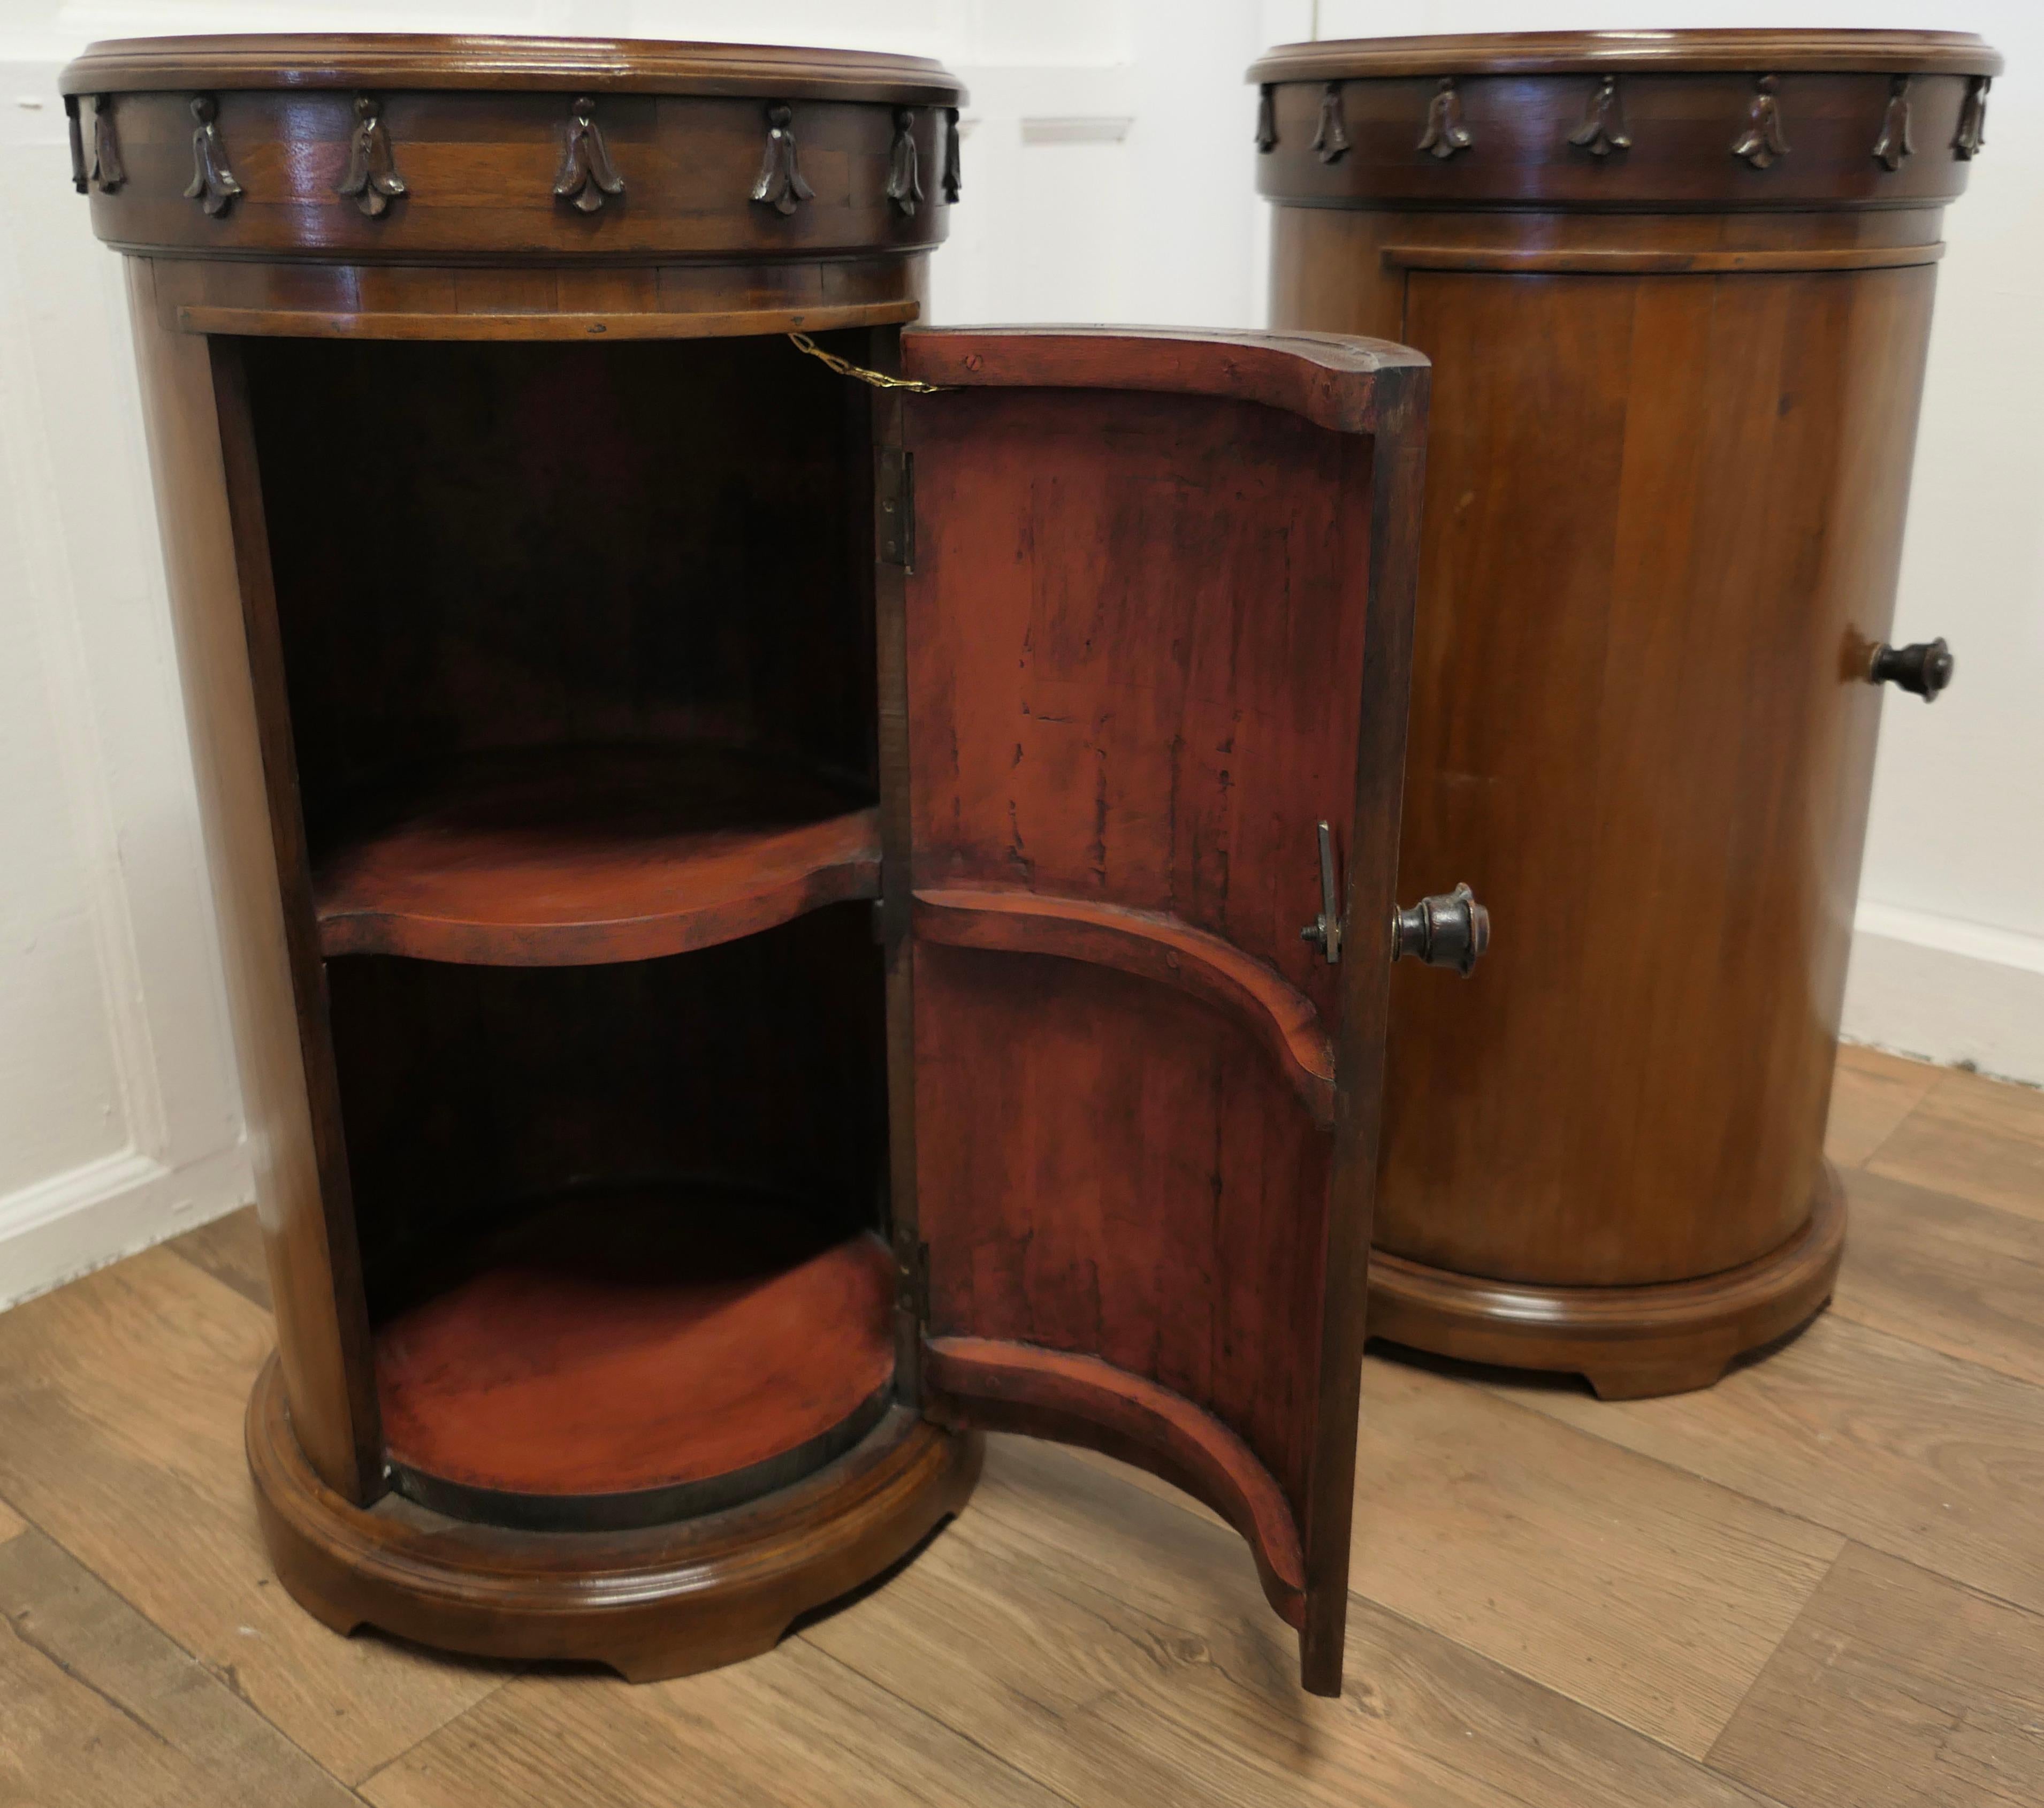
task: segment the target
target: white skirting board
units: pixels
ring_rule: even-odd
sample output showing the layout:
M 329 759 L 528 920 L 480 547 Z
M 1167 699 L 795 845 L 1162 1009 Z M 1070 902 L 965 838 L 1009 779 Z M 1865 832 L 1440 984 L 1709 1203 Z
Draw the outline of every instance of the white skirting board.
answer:
M 1845 1038 L 1942 1064 L 1969 1065 L 1993 1077 L 2044 1086 L 2044 939 L 1901 908 L 1863 901 L 1858 908 L 1841 1029 Z
M 245 1144 L 237 1143 L 176 1169 L 132 1149 L 115 1153 L 0 1199 L 0 1310 L 112 1261 L 217 1218 L 253 1200 L 253 1187 Z

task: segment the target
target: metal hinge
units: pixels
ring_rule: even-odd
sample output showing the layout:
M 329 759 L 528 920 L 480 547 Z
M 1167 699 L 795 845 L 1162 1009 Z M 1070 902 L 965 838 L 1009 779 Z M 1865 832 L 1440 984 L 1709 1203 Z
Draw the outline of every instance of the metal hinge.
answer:
M 915 555 L 914 478 L 912 454 L 905 449 L 884 447 L 880 452 L 878 490 L 881 561 L 912 571 Z
M 898 1244 L 896 1251 L 897 1273 L 897 1308 L 924 1326 L 928 1324 L 930 1311 L 928 1242 L 917 1242 L 912 1245 Z

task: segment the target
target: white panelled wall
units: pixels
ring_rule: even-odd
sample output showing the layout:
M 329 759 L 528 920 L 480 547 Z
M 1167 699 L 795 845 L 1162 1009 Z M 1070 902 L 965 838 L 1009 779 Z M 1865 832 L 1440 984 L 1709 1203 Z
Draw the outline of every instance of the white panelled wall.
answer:
M 1947 635 L 1959 656 L 1958 682 L 1934 710 L 1897 696 L 1887 706 L 1846 1027 L 1854 1037 L 2044 1083 L 2044 485 L 2031 424 L 2044 415 L 2044 367 L 2024 331 L 2044 303 L 2044 7 L 2034 0 L 1974 0 L 1950 18 L 1883 0 L 1810 0 L 1785 22 L 1769 6 L 1582 0 L 469 0 L 422 6 L 270 3 L 269 0 L 6 1 L 0 25 L 0 1305 L 244 1202 L 248 1186 L 217 950 L 171 642 L 117 259 L 96 244 L 69 181 L 56 70 L 91 37 L 215 30 L 407 29 L 696 37 L 894 48 L 937 56 L 966 79 L 965 197 L 934 270 L 936 318 L 1254 324 L 1263 317 L 1267 223 L 1253 192 L 1253 98 L 1241 72 L 1264 44 L 1311 36 L 1677 25 L 1926 25 L 1982 31 L 2010 58 L 1989 109 L 1989 146 L 1948 227 L 1896 639 Z

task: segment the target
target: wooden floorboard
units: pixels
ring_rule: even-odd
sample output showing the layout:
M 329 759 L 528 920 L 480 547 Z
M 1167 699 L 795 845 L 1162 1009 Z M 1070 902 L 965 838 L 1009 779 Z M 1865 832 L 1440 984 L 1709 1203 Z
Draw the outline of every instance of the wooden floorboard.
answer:
M 46 1537 L 33 1532 L 0 1547 L 0 1779 L 13 1772 L 16 1791 L 0 1781 L 0 1802 L 189 1802 L 212 1808 L 344 1808 L 357 1799 L 240 1696 Z
M 1512 1803 L 1546 1808 L 1747 1802 L 1750 1796 L 1664 1746 L 1372 1603 L 1353 1603 L 1344 1697 L 1330 1702 L 1299 1691 L 1295 1639 L 1268 1614 L 1233 1534 L 1066 1452 L 999 1439 L 975 1506 L 908 1573 L 802 1637 L 1077 1803 L 1171 1808 L 1270 1802 L 1339 1808 L 1434 1803 Z
M 1919 1104 L 1864 1164 L 1873 1173 L 2044 1220 L 2044 1091 L 1991 1082 L 1974 1075 L 1956 1071 L 1943 1073 Z
M 1869 1803 L 1917 1803 L 1963 1808 L 2033 1808 L 2044 1799 L 2044 1620 L 1893 1558 L 1852 1546 L 1818 1591 L 1711 1755 L 1715 1767 L 1761 1784 L 1789 1808 L 1861 1808 Z
M 2044 1218 L 2032 1218 L 1863 1172 L 1846 1174 L 1850 1236 L 1832 1311 L 1840 1317 L 2034 1384 L 2044 1385 Z
M 158 1247 L 0 1315 L 0 1494 L 344 1781 L 352 1783 L 500 1685 L 504 1672 L 410 1652 L 375 1638 L 342 1639 L 309 1618 L 275 1584 L 258 1531 L 242 1447 L 242 1406 L 272 1339 L 268 1315 L 176 1255 Z
M 1317 1808 L 1996 1807 L 2044 1799 L 2044 1096 L 1850 1049 L 1842 1056 L 1827 1148 L 1846 1180 L 1851 1230 L 1835 1307 L 1805 1333 L 1700 1394 L 1602 1404 L 1573 1381 L 1373 1357 L 1366 1365 L 1346 1693 L 1333 1702 L 1300 1691 L 1295 1637 L 1269 1613 L 1241 1541 L 1168 1485 L 1082 1452 L 998 1438 L 974 1505 L 902 1573 L 755 1661 L 716 1674 L 635 1689 L 595 1670 L 515 1672 L 330 1634 L 282 1597 L 258 1541 L 240 1445 L 245 1391 L 271 1341 L 260 1234 L 240 1212 L 0 1316 L 0 1802 L 472 1808 L 660 1802 Z
M 1350 1587 L 1356 1591 L 1692 1756 L 1706 1752 L 1843 1545 L 1843 1537 L 1469 1386 L 1405 1363 L 1373 1357 L 1366 1371 Z
M 271 1309 L 271 1298 L 264 1248 L 255 1207 L 248 1206 L 172 1239 L 165 1246 L 230 1287 L 266 1312 Z
M 1566 1423 L 2021 1605 L 2044 1610 L 2044 1393 L 2012 1378 L 1826 1313 L 1786 1347 L 1729 1374 L 1711 1390 L 1655 1400 L 1605 1403 L 1571 1392 L 1499 1379 L 1490 1385 Z
M 1848 1046 L 1840 1049 L 1827 1125 L 1826 1152 L 1833 1161 L 1844 1166 L 1858 1166 L 1875 1154 L 1938 1082 L 1942 1069 L 1875 1050 Z
M 697 1677 L 632 1688 L 601 1672 L 521 1676 L 367 1781 L 361 1793 L 378 1808 L 636 1808 L 658 1802 L 701 1808 L 761 1808 L 766 1804 L 846 1805 L 846 1808 L 952 1808 L 967 1802 L 989 1808 L 1061 1808 L 1060 1798 L 919 1706 L 897 1698 L 798 1639 L 756 1660 Z

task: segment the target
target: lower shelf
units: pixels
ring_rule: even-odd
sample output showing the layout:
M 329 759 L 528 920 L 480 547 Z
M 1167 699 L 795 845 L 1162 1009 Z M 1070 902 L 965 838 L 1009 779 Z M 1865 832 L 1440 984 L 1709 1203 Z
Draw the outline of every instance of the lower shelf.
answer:
M 399 1314 L 376 1333 L 376 1372 L 386 1450 L 400 1492 L 439 1511 L 487 1523 L 534 1529 L 611 1529 L 650 1525 L 720 1511 L 789 1485 L 857 1444 L 887 1411 L 893 1376 L 893 1261 L 871 1233 L 834 1236 L 790 1207 L 744 1193 L 714 1198 L 648 1188 L 565 1200 L 524 1219 L 466 1278 Z
M 632 1531 L 536 1533 L 451 1520 L 395 1495 L 359 1508 L 329 1490 L 312 1471 L 291 1430 L 279 1363 L 273 1355 L 257 1380 L 246 1418 L 246 1448 L 265 1542 L 286 1591 L 323 1623 L 345 1634 L 366 1624 L 421 1645 L 510 1660 L 568 1660 L 605 1663 L 636 1682 L 679 1676 L 741 1660 L 770 1649 L 794 1618 L 884 1574 L 966 1504 L 980 1471 L 982 1439 L 951 1433 L 897 1406 L 851 1450 L 790 1488 L 725 1513 Z

